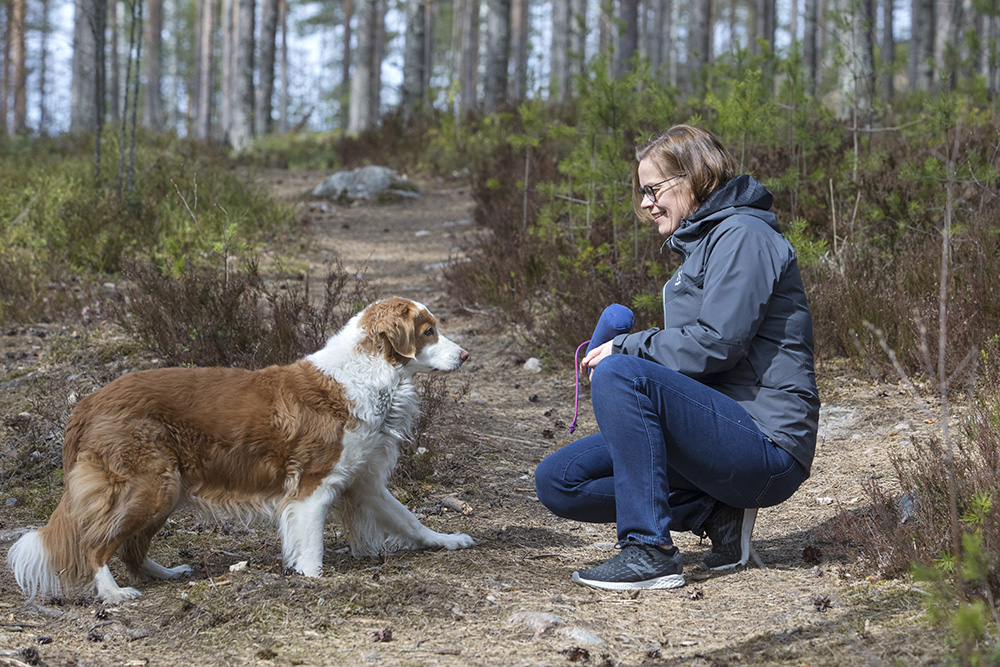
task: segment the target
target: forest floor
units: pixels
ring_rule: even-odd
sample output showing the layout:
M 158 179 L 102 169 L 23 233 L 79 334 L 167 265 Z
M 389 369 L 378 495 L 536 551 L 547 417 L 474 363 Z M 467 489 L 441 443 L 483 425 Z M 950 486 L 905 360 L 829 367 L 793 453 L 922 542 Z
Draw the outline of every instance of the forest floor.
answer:
M 450 302 L 439 267 L 459 255 L 460 237 L 471 232 L 472 204 L 467 190 L 457 183 L 422 183 L 423 198 L 390 205 L 343 207 L 311 201 L 306 193 L 323 178 L 320 173 L 269 173 L 261 176 L 282 195 L 301 203 L 300 220 L 307 238 L 301 258 L 317 274 L 332 256 L 380 284 L 382 296 L 399 295 L 421 300 L 440 318 L 442 331 L 472 353 L 463 370 L 443 377 L 452 400 L 443 439 L 434 453 L 435 478 L 409 506 L 435 530 L 470 533 L 477 545 L 461 551 L 403 551 L 381 559 L 354 559 L 332 522 L 327 527 L 324 577 L 313 579 L 283 574 L 272 527 L 218 525 L 180 511 L 156 539 L 150 556 L 165 565 L 191 564 L 195 574 L 180 581 L 140 582 L 141 598 L 109 607 L 85 598 L 26 604 L 7 567 L 0 568 L 0 665 L 553 665 L 901 664 L 939 664 L 947 661 L 943 638 L 922 621 L 921 595 L 907 581 L 864 577 L 846 547 L 834 540 L 837 517 L 865 506 L 864 484 L 873 477 L 891 483 L 890 452 L 903 450 L 935 428 L 901 387 L 874 383 L 843 364 L 827 360 L 818 370 L 823 401 L 820 439 L 812 475 L 791 500 L 760 512 L 754 535 L 755 560 L 746 568 L 708 577 L 695 568 L 710 546 L 689 534 L 674 535 L 684 557 L 688 584 L 680 589 L 637 593 L 601 592 L 572 584 L 571 571 L 595 565 L 613 555 L 614 527 L 567 521 L 551 515 L 534 496 L 533 469 L 545 455 L 595 429 L 586 383 L 581 390 L 581 421 L 575 436 L 567 431 L 574 404 L 572 352 L 534 373 L 523 366 L 532 353 L 518 336 Z M 8 440 L 31 424 L 43 456 L 45 442 L 57 452 L 71 391 L 81 396 L 123 372 L 158 364 L 106 322 L 82 323 L 28 323 L 0 332 L 0 437 Z M 60 476 L 11 495 L 9 460 L 0 490 L 0 555 L 24 529 L 39 526 L 62 493 Z M 2 456 L 13 456 L 12 448 L 0 441 Z

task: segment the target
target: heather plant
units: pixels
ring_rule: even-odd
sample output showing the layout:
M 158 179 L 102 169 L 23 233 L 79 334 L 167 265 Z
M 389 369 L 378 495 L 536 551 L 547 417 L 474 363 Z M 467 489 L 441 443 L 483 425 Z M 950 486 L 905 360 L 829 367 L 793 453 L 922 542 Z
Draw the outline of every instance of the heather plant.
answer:
M 236 269 L 230 267 L 232 256 L 226 254 L 219 262 L 194 266 L 177 273 L 166 271 L 154 260 L 135 260 L 124 269 L 129 284 L 123 288 L 121 299 L 113 304 L 112 313 L 116 321 L 147 348 L 172 365 L 260 367 L 291 362 L 322 347 L 326 340 L 352 316 L 377 297 L 377 290 L 364 279 L 349 273 L 338 263 L 334 264 L 323 278 L 321 295 L 311 294 L 309 281 L 298 283 L 263 280 L 254 258 L 243 261 Z

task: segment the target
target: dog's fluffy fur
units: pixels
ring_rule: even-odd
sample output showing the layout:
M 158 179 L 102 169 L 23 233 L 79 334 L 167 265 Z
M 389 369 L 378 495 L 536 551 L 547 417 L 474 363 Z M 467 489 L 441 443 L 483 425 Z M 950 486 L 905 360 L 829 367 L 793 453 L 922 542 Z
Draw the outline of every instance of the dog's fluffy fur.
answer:
M 148 370 L 124 376 L 81 400 L 67 423 L 63 452 L 65 491 L 47 526 L 24 535 L 8 552 L 8 562 L 27 597 L 67 594 L 89 585 L 103 601 L 114 602 L 139 596 L 137 589 L 118 587 L 107 564 L 116 551 L 134 577 L 176 578 L 191 571 L 187 565 L 167 569 L 146 557 L 151 540 L 178 506 L 187 501 L 209 512 L 277 520 L 284 566 L 307 576 L 319 576 L 322 567 L 324 522 L 329 508 L 335 508 L 355 555 L 373 555 L 388 547 L 442 547 L 454 550 L 474 544 L 466 534 L 444 534 L 427 529 L 385 487 L 419 407 L 412 377 L 418 371 L 458 369 L 469 353 L 437 332 L 436 320 L 422 304 L 394 298 L 376 302 L 354 317 L 323 349 L 293 364 L 254 371 L 221 368 Z

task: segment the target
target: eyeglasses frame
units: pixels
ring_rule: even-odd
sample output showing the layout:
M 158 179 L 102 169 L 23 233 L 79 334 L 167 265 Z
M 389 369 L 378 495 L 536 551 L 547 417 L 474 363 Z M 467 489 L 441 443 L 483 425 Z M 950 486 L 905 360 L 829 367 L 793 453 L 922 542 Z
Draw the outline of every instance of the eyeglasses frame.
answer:
M 643 198 L 649 198 L 651 202 L 655 203 L 658 195 L 658 191 L 656 188 L 668 182 L 684 176 L 686 174 L 679 174 L 653 184 L 645 185 L 638 188 Z

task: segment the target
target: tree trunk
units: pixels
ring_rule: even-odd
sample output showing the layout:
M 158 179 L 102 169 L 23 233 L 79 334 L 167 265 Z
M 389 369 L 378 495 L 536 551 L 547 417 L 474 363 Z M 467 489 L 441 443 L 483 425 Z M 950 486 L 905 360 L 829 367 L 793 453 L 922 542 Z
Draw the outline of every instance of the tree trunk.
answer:
M 11 51 L 10 47 L 11 27 L 11 6 L 4 2 L 0 2 L 0 13 L 3 17 L 3 24 L 4 28 L 1 37 L 2 39 L 2 67 L 0 67 L 0 138 L 7 136 L 8 132 L 8 111 L 10 104 L 9 96 L 11 84 Z
M 805 0 L 804 25 L 802 48 L 804 65 L 807 84 L 807 90 L 809 94 L 815 96 L 818 90 L 821 60 L 819 50 L 818 32 L 820 27 L 819 18 L 819 0 Z
M 26 94 L 27 74 L 25 40 L 26 18 L 26 0 L 13 0 L 10 30 L 13 50 L 14 88 L 14 102 L 13 133 L 20 135 L 28 134 L 27 119 L 27 103 Z
M 39 121 L 38 132 L 40 136 L 47 136 L 49 121 L 49 116 L 47 108 L 47 96 L 46 92 L 48 73 L 48 37 L 51 29 L 49 13 L 49 0 L 41 0 L 42 13 L 41 22 L 40 51 L 40 57 L 38 87 L 38 93 Z
M 255 131 L 256 136 L 262 136 L 272 133 L 272 103 L 274 88 L 275 73 L 276 39 L 279 9 L 279 0 L 263 0 L 261 15 L 260 48 L 260 63 L 258 71 L 258 86 L 256 94 L 254 117 Z
M 557 103 L 563 103 L 568 99 L 569 83 L 569 35 L 567 29 L 570 13 L 570 0 L 552 0 L 552 33 L 549 58 L 550 66 L 549 92 L 551 100 Z
M 350 125 L 350 100 L 352 93 L 352 59 L 353 53 L 352 48 L 352 23 L 355 12 L 354 0 L 343 0 L 343 45 L 341 65 L 340 93 L 341 103 L 340 113 L 342 123 L 345 127 Z
M 776 27 L 775 0 L 754 0 L 754 27 L 749 46 L 751 55 L 761 55 L 761 49 L 758 40 L 762 40 L 773 48 Z
M 894 97 L 895 91 L 894 79 L 895 51 L 894 28 L 894 0 L 882 0 L 882 6 L 883 30 L 881 44 L 881 51 L 882 63 L 884 70 L 882 78 L 882 91 L 885 99 L 890 100 Z
M 227 142 L 231 130 L 233 110 L 233 101 L 232 97 L 234 82 L 235 50 L 235 25 L 234 14 L 236 7 L 236 0 L 221 0 L 219 17 L 221 37 L 220 64 L 219 118 L 220 122 L 218 130 L 220 137 Z
M 214 73 L 215 67 L 214 46 L 215 16 L 214 12 L 215 0 L 200 0 L 198 23 L 200 27 L 198 31 L 199 38 L 197 72 L 198 89 L 194 136 L 200 139 L 206 140 L 212 137 L 212 117 L 214 105 Z
M 466 0 L 464 7 L 461 36 L 462 47 L 461 51 L 460 88 L 460 107 L 463 115 L 468 113 L 475 109 L 477 105 L 478 75 L 479 63 L 479 24 L 480 0 Z
M 620 76 L 631 70 L 633 58 L 638 50 L 638 0 L 619 0 L 619 14 L 620 30 L 619 47 L 616 53 L 616 66 L 614 71 Z M 702 0 L 707 4 L 710 0 Z
M 845 0 L 840 8 L 844 21 L 845 31 L 841 37 L 840 100 L 837 113 L 838 118 L 845 121 L 853 120 L 857 123 L 860 116 L 866 116 L 873 110 L 875 78 L 871 24 L 874 19 L 873 0 Z
M 369 128 L 373 120 L 368 113 L 371 103 L 373 71 L 372 64 L 374 53 L 376 47 L 374 29 L 376 6 L 376 0 L 362 0 L 359 9 L 357 28 L 357 45 L 352 76 L 350 78 L 350 97 L 347 130 L 349 134 L 357 134 Z
M 279 0 L 279 20 L 281 32 L 280 69 L 281 75 L 281 92 L 279 100 L 280 119 L 279 124 L 279 129 L 282 134 L 289 132 L 290 124 L 288 116 L 290 108 L 289 92 L 288 87 L 289 80 L 288 73 L 288 44 L 287 40 L 288 20 L 288 13 L 287 0 Z
M 99 79 L 103 78 L 103 56 L 98 60 L 97 53 L 103 53 L 103 32 L 106 16 L 100 6 L 104 3 L 93 0 L 75 0 L 74 9 L 74 38 L 72 62 L 71 103 L 70 130 L 76 132 L 93 132 L 98 128 L 98 86 L 103 91 L 104 87 L 103 81 L 98 85 Z M 98 34 L 101 38 L 101 47 L 99 52 L 97 41 Z
M 936 21 L 934 0 L 912 0 L 911 13 L 911 36 L 909 66 L 909 86 L 911 90 L 930 90 L 934 84 L 935 21 Z
M 162 53 L 163 7 L 162 0 L 148 0 L 148 21 L 145 27 L 146 31 L 146 56 L 144 61 L 146 73 L 145 102 L 143 113 L 143 126 L 158 132 L 163 130 L 163 104 L 161 88 L 162 72 Z
M 232 103 L 232 125 L 229 137 L 229 144 L 237 152 L 242 152 L 249 148 L 253 138 L 254 74 L 255 0 L 237 0 L 237 12 L 234 20 L 235 24 L 236 50 L 233 74 Z
M 712 59 L 712 34 L 713 30 L 712 13 L 712 2 L 708 0 L 702 0 L 690 8 L 690 17 L 689 41 L 687 49 L 689 60 L 688 80 L 690 89 L 695 95 L 703 95 L 705 88 L 705 72 Z
M 586 69 L 586 48 L 587 26 L 586 20 L 587 10 L 587 0 L 570 0 L 569 46 L 568 61 L 568 69 L 570 89 L 572 97 L 572 85 L 575 78 L 583 75 Z
M 487 0 L 487 21 L 485 77 L 484 86 L 484 108 L 486 112 L 495 112 L 507 106 L 508 70 L 510 55 L 511 33 L 511 0 Z
M 513 0 L 512 15 L 512 40 L 513 75 L 511 83 L 510 99 L 516 103 L 524 99 L 526 93 L 528 68 L 528 50 L 530 19 L 529 10 L 529 0 Z
M 406 0 L 406 31 L 404 49 L 403 77 L 400 95 L 400 105 L 404 116 L 408 121 L 420 113 L 424 102 L 426 74 L 429 64 L 426 58 L 425 42 L 427 23 L 425 14 L 430 8 L 425 0 Z

